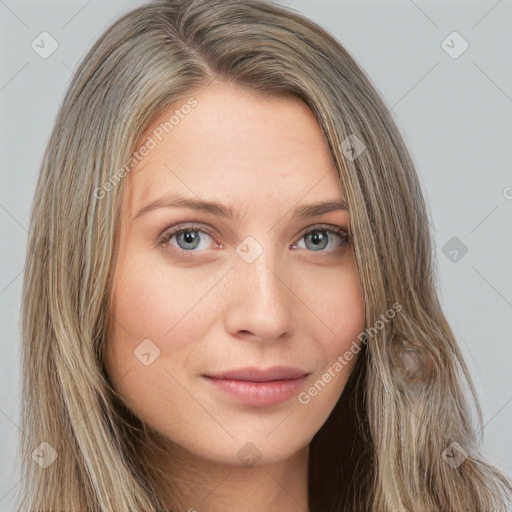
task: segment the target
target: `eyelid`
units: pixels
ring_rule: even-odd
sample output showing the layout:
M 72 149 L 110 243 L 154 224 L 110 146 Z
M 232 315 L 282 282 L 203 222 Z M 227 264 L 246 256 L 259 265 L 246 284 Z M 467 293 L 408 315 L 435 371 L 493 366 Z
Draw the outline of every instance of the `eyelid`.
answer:
M 338 225 L 334 224 L 324 223 L 318 223 L 313 225 L 306 228 L 302 231 L 300 236 L 303 236 L 308 233 L 312 231 L 319 230 L 323 230 L 332 231 L 336 233 L 341 235 L 345 235 L 350 236 L 349 230 L 343 226 Z
M 158 238 L 160 239 L 176 235 L 183 231 L 195 231 L 193 230 L 204 232 L 213 237 L 215 235 L 213 234 L 214 230 L 203 224 L 194 222 L 185 222 L 176 224 L 172 226 L 167 227 Z

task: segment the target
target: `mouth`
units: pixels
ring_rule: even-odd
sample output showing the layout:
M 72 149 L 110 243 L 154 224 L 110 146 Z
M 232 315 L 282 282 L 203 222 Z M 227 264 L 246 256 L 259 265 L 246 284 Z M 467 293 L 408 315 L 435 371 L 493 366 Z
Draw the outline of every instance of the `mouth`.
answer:
M 233 380 L 256 382 L 266 382 L 299 379 L 311 373 L 298 367 L 280 366 L 275 366 L 264 370 L 262 370 L 252 367 L 248 367 L 230 370 L 214 374 L 208 374 L 204 376 L 216 379 Z
M 256 407 L 270 407 L 288 401 L 297 393 L 311 373 L 300 368 L 280 366 L 262 370 L 251 367 L 237 369 L 215 374 L 201 375 L 205 380 L 226 395 L 244 404 Z

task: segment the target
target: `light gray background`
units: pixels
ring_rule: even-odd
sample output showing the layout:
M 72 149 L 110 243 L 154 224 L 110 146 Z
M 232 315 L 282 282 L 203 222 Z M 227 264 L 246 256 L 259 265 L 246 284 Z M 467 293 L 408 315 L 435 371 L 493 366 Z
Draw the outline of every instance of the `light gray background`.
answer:
M 430 2 L 417 0 L 369 1 L 282 0 L 286 4 L 320 23 L 337 37 L 367 73 L 393 113 L 414 158 L 434 222 L 440 280 L 439 287 L 445 311 L 470 367 L 483 409 L 485 423 L 483 451 L 488 458 L 512 474 L 512 380 L 511 376 L 512 348 L 511 323 L 512 313 L 512 171 L 510 150 L 512 139 L 512 0 Z M 0 82 L 1 129 L 0 146 L 1 183 L 0 192 L 1 263 L 0 274 L 0 511 L 14 510 L 12 500 L 23 476 L 15 466 L 19 431 L 19 313 L 29 213 L 40 162 L 56 113 L 77 63 L 109 24 L 142 1 L 120 1 L 78 0 L 57 2 L 0 0 L 1 77 Z M 30 46 L 43 30 L 49 32 L 59 45 L 52 55 L 44 60 Z M 457 58 L 449 57 L 441 43 L 455 30 L 469 43 L 468 49 Z M 453 236 L 466 246 L 469 251 L 455 263 L 442 250 Z M 447 43 L 456 49 L 461 47 L 449 38 Z

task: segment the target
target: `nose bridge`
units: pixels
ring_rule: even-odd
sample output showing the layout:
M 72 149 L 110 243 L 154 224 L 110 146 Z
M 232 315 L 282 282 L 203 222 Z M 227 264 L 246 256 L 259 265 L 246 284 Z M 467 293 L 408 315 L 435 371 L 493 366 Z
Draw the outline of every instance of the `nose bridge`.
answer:
M 290 274 L 287 269 L 285 259 L 281 257 L 276 248 L 271 241 L 271 237 L 266 237 L 261 242 L 252 236 L 248 236 L 238 245 L 236 250 L 238 258 L 235 262 L 233 275 L 236 280 L 236 296 L 231 303 L 234 309 L 230 318 L 236 320 L 230 327 L 237 331 L 249 331 L 262 338 L 275 338 L 291 328 L 293 294 L 290 290 Z
M 261 236 L 257 239 L 252 236 L 247 236 L 238 246 L 236 251 L 241 261 L 238 261 L 236 267 L 240 276 L 254 292 L 262 296 L 258 299 L 263 302 L 281 300 L 289 293 L 283 282 L 287 279 L 287 274 L 285 262 L 278 252 L 276 247 L 272 242 L 272 238 L 267 236 L 264 240 Z

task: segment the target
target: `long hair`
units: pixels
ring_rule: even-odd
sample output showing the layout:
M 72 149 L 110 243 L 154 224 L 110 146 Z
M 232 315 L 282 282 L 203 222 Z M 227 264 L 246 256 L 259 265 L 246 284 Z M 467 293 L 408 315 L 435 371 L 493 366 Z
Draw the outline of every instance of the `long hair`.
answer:
M 309 468 L 310 511 L 377 512 L 504 512 L 512 494 L 511 480 L 480 454 L 482 415 L 470 375 L 438 299 L 429 216 L 411 157 L 390 113 L 370 81 L 348 52 L 328 32 L 293 10 L 262 0 L 159 0 L 137 8 L 114 23 L 93 46 L 75 73 L 61 106 L 42 163 L 33 202 L 22 298 L 22 359 L 21 464 L 25 476 L 18 501 L 20 511 L 156 511 L 165 509 L 165 479 L 145 460 L 145 453 L 164 449 L 164 440 L 125 408 L 105 368 L 113 270 L 115 266 L 121 200 L 131 157 L 151 121 L 166 108 L 184 103 L 213 80 L 235 84 L 266 96 L 293 95 L 303 100 L 313 112 L 331 152 L 349 210 L 356 263 L 363 294 L 366 330 L 356 364 L 334 410 L 311 442 Z M 385 316 L 393 304 L 400 305 L 392 318 Z

